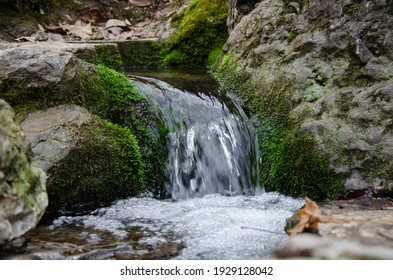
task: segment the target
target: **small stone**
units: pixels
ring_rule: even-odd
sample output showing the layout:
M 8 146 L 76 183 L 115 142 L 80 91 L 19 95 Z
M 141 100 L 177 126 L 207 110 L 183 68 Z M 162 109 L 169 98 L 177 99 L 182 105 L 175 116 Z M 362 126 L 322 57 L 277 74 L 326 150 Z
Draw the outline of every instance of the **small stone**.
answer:
M 114 27 L 127 27 L 127 23 L 124 21 L 115 19 L 111 19 L 107 21 L 105 28 L 108 29 Z

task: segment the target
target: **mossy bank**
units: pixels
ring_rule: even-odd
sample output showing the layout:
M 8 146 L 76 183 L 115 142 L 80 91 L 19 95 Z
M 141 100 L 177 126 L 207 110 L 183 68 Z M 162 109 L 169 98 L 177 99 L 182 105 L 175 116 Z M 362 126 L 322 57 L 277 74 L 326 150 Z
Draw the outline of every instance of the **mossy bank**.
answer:
M 232 32 L 223 48 L 223 53 L 215 67 L 216 74 L 226 86 L 237 92 L 245 101 L 247 107 L 258 121 L 262 171 L 261 183 L 268 190 L 275 190 L 294 196 L 308 196 L 318 200 L 339 198 L 347 195 L 392 196 L 391 134 L 389 117 L 392 111 L 392 99 L 387 97 L 392 91 L 393 56 L 390 49 L 392 38 L 388 26 L 392 24 L 391 5 L 383 2 L 347 1 L 288 1 L 280 0 L 258 1 L 229 1 L 229 28 Z M 373 31 L 377 23 L 378 33 Z
M 105 62 L 105 57 L 99 55 L 106 52 L 96 46 L 91 47 L 85 44 L 44 47 L 45 52 L 35 45 L 31 48 L 25 46 L 20 49 L 11 47 L 3 51 L 6 66 L 2 68 L 1 76 L 0 96 L 9 102 L 15 109 L 21 122 L 34 111 L 45 111 L 58 105 L 77 105 L 87 109 L 94 121 L 87 123 L 77 129 L 69 130 L 76 135 L 74 146 L 66 157 L 52 166 L 48 171 L 48 191 L 51 210 L 84 210 L 106 205 L 116 199 L 139 195 L 143 191 L 150 191 L 156 196 L 163 195 L 164 168 L 166 156 L 166 132 L 162 121 L 149 112 L 146 100 L 136 92 L 131 81 L 123 74 L 102 64 L 98 66 L 85 62 L 72 53 L 84 58 L 88 57 L 90 61 Z M 39 70 L 33 75 L 29 75 L 30 68 L 38 64 Z M 108 63 L 113 67 L 118 68 L 117 60 Z M 13 65 L 7 64 L 6 60 L 13 60 Z M 51 70 L 52 65 L 56 65 L 56 71 Z M 14 67 L 20 70 L 13 72 Z
M 225 0 L 192 0 L 183 11 L 171 19 L 171 25 L 178 30 L 169 40 L 165 45 L 163 58 L 161 64 L 163 66 L 183 66 L 202 67 L 211 65 L 215 60 L 219 54 L 222 46 L 228 36 L 228 32 L 226 26 L 226 21 L 228 14 L 227 4 Z
M 310 131 L 300 129 L 300 123 L 290 117 L 291 111 L 299 104 L 300 100 L 294 100 L 288 96 L 296 91 L 294 78 L 290 76 L 275 75 L 267 70 L 264 74 L 269 76 L 260 75 L 258 80 L 255 80 L 241 69 L 237 68 L 237 64 L 230 54 L 226 54 L 215 66 L 214 73 L 224 86 L 242 98 L 245 106 L 256 122 L 260 155 L 260 173 L 259 184 L 268 191 L 275 191 L 295 197 L 308 196 L 316 200 L 335 199 L 342 196 L 346 193 L 343 187 L 343 180 L 331 170 L 328 159 L 318 148 L 316 140 Z

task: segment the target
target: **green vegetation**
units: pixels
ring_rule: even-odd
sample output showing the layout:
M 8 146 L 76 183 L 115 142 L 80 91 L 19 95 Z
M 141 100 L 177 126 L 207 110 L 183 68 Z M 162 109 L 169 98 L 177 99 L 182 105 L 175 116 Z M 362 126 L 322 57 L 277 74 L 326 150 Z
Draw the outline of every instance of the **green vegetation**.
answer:
M 91 112 L 102 118 L 110 121 L 123 127 L 127 127 L 135 136 L 139 144 L 143 162 L 144 162 L 148 176 L 146 182 L 147 189 L 158 196 L 163 195 L 162 188 L 165 179 L 164 174 L 165 162 L 167 157 L 166 146 L 166 142 L 167 130 L 163 121 L 149 112 L 146 101 L 142 96 L 138 94 L 129 78 L 120 73 L 101 65 L 97 75 L 89 76 L 84 76 L 79 79 L 80 83 L 74 87 L 73 96 L 84 106 Z
M 346 15 L 347 14 L 351 16 L 354 16 L 357 12 L 359 8 L 359 5 L 356 3 L 351 3 L 353 4 L 349 4 L 345 6 L 344 6 L 343 11 Z
M 163 58 L 161 64 L 162 67 L 175 66 L 179 66 L 202 67 L 211 62 L 217 54 L 217 49 L 221 49 L 228 35 L 226 26 L 227 12 L 228 14 L 226 0 L 192 0 L 186 9 L 178 16 L 172 19 L 172 25 L 179 29 L 170 39 L 163 51 Z
M 126 67 L 137 68 L 155 68 L 159 66 L 161 62 L 163 56 L 162 51 L 163 45 L 157 41 L 151 40 L 138 40 L 134 41 L 121 42 L 118 45 L 123 62 Z
M 321 154 L 317 149 L 315 140 L 310 133 L 297 134 L 296 132 L 283 129 L 274 129 L 268 133 L 265 132 L 260 142 L 260 148 L 262 151 L 262 168 L 267 168 L 268 172 L 262 172 L 262 178 L 263 186 L 268 190 L 272 190 L 295 197 L 301 197 L 308 196 L 315 200 L 331 199 L 335 199 L 344 194 L 341 180 L 336 175 L 329 167 L 328 159 Z
M 84 107 L 103 121 L 95 132 L 90 131 L 88 135 L 84 135 L 86 148 L 73 151 L 69 156 L 69 160 L 64 162 L 61 168 L 54 170 L 55 182 L 60 182 L 58 186 L 63 186 L 65 193 L 70 192 L 70 196 L 65 197 L 81 196 L 87 204 L 88 198 L 97 195 L 97 203 L 108 202 L 118 196 L 123 197 L 127 195 L 138 195 L 142 190 L 147 189 L 157 196 L 164 196 L 163 188 L 165 164 L 167 156 L 166 147 L 167 130 L 163 120 L 149 112 L 146 101 L 135 89 L 130 79 L 123 74 L 105 66 L 101 65 L 88 70 L 76 72 L 76 76 L 65 84 L 61 83 L 54 87 L 29 87 L 20 81 L 4 81 L 0 88 L 0 97 L 9 102 L 21 119 L 30 112 L 62 104 L 76 104 Z M 74 171 L 78 173 L 68 175 L 62 171 L 68 165 L 75 166 L 67 169 L 70 174 Z M 62 201 L 53 202 L 57 207 L 63 204 L 66 208 L 68 203 Z M 119 184 L 119 190 L 108 189 L 109 182 L 113 186 Z M 97 194 L 100 190 L 104 191 L 102 195 Z M 55 188 L 54 192 L 59 193 L 59 189 Z M 112 134 L 115 140 L 109 139 Z M 82 171 L 84 176 L 77 175 Z M 72 195 L 71 189 L 76 190 Z M 149 174 L 146 178 L 142 174 Z
M 79 144 L 80 148 L 71 151 L 69 155 L 60 164 L 55 166 L 49 170 L 48 192 L 50 199 L 49 211 L 58 209 L 69 210 L 83 210 L 92 209 L 107 205 L 117 199 L 132 196 L 137 196 L 143 191 L 145 183 L 145 176 L 144 172 L 145 168 L 137 141 L 129 129 L 98 118 L 90 127 L 83 127 L 75 132 L 79 134 L 80 143 Z
M 298 34 L 296 32 L 292 32 L 292 31 L 288 34 L 287 38 L 287 42 L 289 43 L 293 41 L 296 37 Z
M 86 55 L 82 57 L 83 59 L 84 60 L 90 63 L 97 65 L 104 65 L 108 67 L 119 71 L 123 64 L 119 51 L 119 50 L 116 45 L 108 44 L 101 44 L 99 45 L 95 45 L 94 48 L 94 52 L 86 54 Z
M 259 149 L 261 154 L 260 167 L 260 184 L 268 191 L 275 191 L 296 197 L 307 196 L 315 200 L 336 199 L 345 193 L 342 179 L 330 169 L 328 158 L 318 149 L 313 135 L 307 131 L 299 131 L 299 124 L 289 117 L 291 111 L 300 101 L 288 96 L 298 91 L 305 93 L 304 89 L 296 88 L 295 77 L 271 73 L 269 69 L 259 73 L 259 80 L 251 82 L 249 76 L 242 71 L 237 71 L 235 59 L 231 53 L 222 57 L 221 63 L 216 65 L 214 70 L 216 75 L 225 85 L 242 97 L 249 112 L 254 116 L 258 123 L 258 133 Z M 324 83 L 323 76 L 318 83 Z

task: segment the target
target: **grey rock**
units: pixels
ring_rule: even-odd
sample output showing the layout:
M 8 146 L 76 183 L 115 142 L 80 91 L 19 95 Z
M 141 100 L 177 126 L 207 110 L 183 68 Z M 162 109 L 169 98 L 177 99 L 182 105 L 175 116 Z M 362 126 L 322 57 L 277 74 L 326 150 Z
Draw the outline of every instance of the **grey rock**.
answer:
M 21 124 L 22 128 L 31 144 L 32 150 L 34 155 L 33 160 L 34 164 L 45 171 L 47 171 L 55 164 L 59 162 L 66 157 L 73 148 L 75 148 L 78 143 L 77 133 L 76 132 L 82 125 L 91 123 L 92 119 L 90 113 L 85 109 L 79 106 L 73 106 L 59 105 L 61 106 L 52 107 L 45 111 L 40 111 L 29 114 Z
M 227 0 L 230 9 L 228 22 L 230 35 L 223 49 L 230 58 L 226 72 L 235 75 L 250 76 L 249 80 L 257 88 L 264 87 L 260 91 L 261 95 L 270 94 L 269 89 L 280 88 L 285 78 L 293 82 L 286 89 L 285 98 L 294 104 L 285 115 L 296 124 L 295 131 L 303 131 L 306 127 L 315 137 L 320 152 L 328 157 L 332 170 L 344 177 L 344 183 L 349 189 L 366 188 L 371 191 L 375 188 L 387 188 L 393 181 L 390 175 L 393 171 L 393 149 L 390 144 L 392 138 L 393 86 L 393 57 L 391 48 L 393 19 L 391 5 L 384 1 L 370 1 L 356 2 L 344 0 L 288 1 L 277 0 L 255 1 L 255 8 L 241 15 L 237 3 L 250 1 Z M 359 169 L 368 176 L 360 178 L 358 173 Z M 274 99 L 270 96 L 266 96 L 268 101 Z M 375 184 L 378 178 L 381 184 Z M 351 10 L 348 5 L 353 5 Z
M 32 228 L 34 228 L 41 218 L 48 204 L 48 200 L 46 190 L 46 175 L 41 169 L 31 166 L 30 161 L 26 155 L 29 150 L 28 142 L 25 136 L 16 120 L 15 115 L 11 108 L 5 101 L 0 99 L 0 204 L 0 244 L 3 244 L 22 235 Z
M 355 171 L 354 171 L 349 179 L 346 181 L 345 186 L 347 189 L 352 190 L 357 190 L 368 189 L 370 186 L 363 178 L 359 172 Z
M 293 259 L 299 258 L 303 259 L 307 258 L 312 259 L 328 259 L 332 260 L 343 259 L 370 259 L 387 260 L 393 259 L 393 249 L 380 246 L 366 246 L 353 241 L 337 239 L 335 238 L 321 238 L 320 236 L 309 234 L 302 234 L 289 239 L 282 248 L 276 251 L 276 257 L 284 259 L 290 258 Z

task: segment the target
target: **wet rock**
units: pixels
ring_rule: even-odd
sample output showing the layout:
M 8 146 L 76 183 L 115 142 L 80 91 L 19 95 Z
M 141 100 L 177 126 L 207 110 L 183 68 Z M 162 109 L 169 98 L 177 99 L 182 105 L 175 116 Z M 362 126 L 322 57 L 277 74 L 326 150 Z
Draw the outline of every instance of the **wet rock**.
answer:
M 76 131 L 84 125 L 88 125 L 92 123 L 92 118 L 89 112 L 85 109 L 79 106 L 72 106 L 63 105 L 59 106 L 53 107 L 45 111 L 40 111 L 29 114 L 21 124 L 21 126 L 27 137 L 31 145 L 32 151 L 34 156 L 33 159 L 34 164 L 47 172 L 54 164 L 58 163 L 67 156 L 72 149 L 75 149 L 79 141 L 78 140 Z
M 51 101 L 62 99 L 69 94 L 70 81 L 77 76 L 80 71 L 93 71 L 96 67 L 81 60 L 80 58 L 95 57 L 99 59 L 104 59 L 100 57 L 95 44 L 74 44 L 59 42 L 43 42 L 41 43 L 24 43 L 4 44 L 0 51 L 0 92 L 9 92 L 7 101 L 13 106 L 21 101 L 12 97 L 12 93 L 20 89 L 24 90 L 28 96 L 28 94 L 25 89 L 32 91 L 31 95 L 36 95 L 36 98 L 42 97 L 46 95 L 50 96 Z M 100 44 L 114 55 L 118 54 L 118 50 L 116 44 L 109 44 Z
M 330 202 L 319 207 L 321 214 L 341 220 L 345 219 L 349 222 L 341 223 L 320 223 L 318 227 L 318 235 L 314 234 L 301 234 L 290 238 L 281 248 L 276 251 L 277 258 L 301 258 L 324 259 L 393 259 L 393 206 L 392 202 L 386 199 L 371 199 L 364 197 L 359 199 L 354 200 Z
M 331 169 L 338 173 L 344 185 L 350 190 L 364 188 L 371 192 L 376 192 L 374 181 L 378 178 L 382 182 L 378 189 L 384 188 L 389 189 L 389 184 L 393 183 L 390 139 L 393 139 L 391 116 L 393 109 L 393 99 L 390 94 L 393 83 L 393 60 L 387 44 L 393 39 L 390 28 L 393 23 L 390 4 L 385 1 L 374 2 L 365 1 L 348 4 L 346 0 L 334 1 L 284 1 L 280 0 L 258 1 L 245 1 L 227 0 L 230 10 L 228 23 L 230 35 L 223 49 L 222 62 L 217 68 L 231 78 L 231 84 L 236 76 L 251 87 L 260 89 L 261 100 L 268 103 L 262 112 L 270 112 L 272 108 L 285 108 L 285 114 L 272 115 L 272 122 L 281 125 L 285 122 L 279 117 L 285 115 L 294 126 L 290 128 L 297 132 L 312 123 L 314 128 L 309 131 L 316 141 L 320 153 L 327 158 Z M 254 4 L 253 8 L 243 13 L 240 8 L 244 4 Z M 289 85 L 283 85 L 286 80 Z
M 23 126 L 31 145 L 30 155 L 34 162 L 34 166 L 43 168 L 48 174 L 48 191 L 50 199 L 50 212 L 66 208 L 81 211 L 93 206 L 108 204 L 121 197 L 129 196 L 133 190 L 130 186 L 138 185 L 129 181 L 119 188 L 113 189 L 108 193 L 102 192 L 109 184 L 103 182 L 113 175 L 111 168 L 118 168 L 112 158 L 121 156 L 120 151 L 133 153 L 136 157 L 140 156 L 137 144 L 125 147 L 122 137 L 136 140 L 130 132 L 124 128 L 105 122 L 97 117 L 93 117 L 86 109 L 78 106 L 68 106 L 63 104 L 82 103 L 84 94 L 90 94 L 95 89 L 88 89 L 90 85 L 81 80 L 83 76 L 96 77 L 98 67 L 79 58 L 89 57 L 94 61 L 102 59 L 94 44 L 69 44 L 59 43 L 29 44 L 8 44 L 4 49 L 0 50 L 0 96 L 4 96 L 10 103 L 18 109 L 18 118 L 23 121 Z M 118 53 L 117 45 L 113 44 L 99 46 L 98 50 L 104 50 L 104 56 L 113 49 Z M 82 155 L 86 157 L 84 161 L 77 160 Z M 75 177 L 65 181 L 65 176 Z M 81 93 L 82 85 L 86 89 Z M 142 167 L 135 174 L 142 172 Z M 120 169 L 127 165 L 120 165 Z
M 42 170 L 31 166 L 30 160 L 27 156 L 29 149 L 28 142 L 25 136 L 16 120 L 14 112 L 11 108 L 4 100 L 0 99 L 0 245 L 5 243 L 24 234 L 31 229 L 34 228 L 41 218 L 48 204 L 48 200 L 46 190 L 46 175 Z
M 333 260 L 342 259 L 378 259 L 382 260 L 393 259 L 393 249 L 380 246 L 367 246 L 351 241 L 332 238 L 322 238 L 318 236 L 310 234 L 303 234 L 290 238 L 282 248 L 276 251 L 275 256 L 281 259 L 329 259 Z

